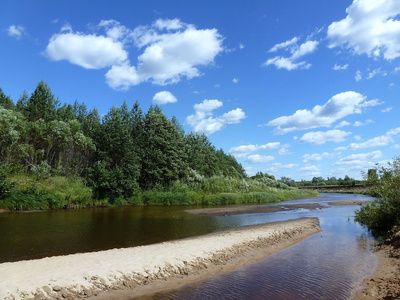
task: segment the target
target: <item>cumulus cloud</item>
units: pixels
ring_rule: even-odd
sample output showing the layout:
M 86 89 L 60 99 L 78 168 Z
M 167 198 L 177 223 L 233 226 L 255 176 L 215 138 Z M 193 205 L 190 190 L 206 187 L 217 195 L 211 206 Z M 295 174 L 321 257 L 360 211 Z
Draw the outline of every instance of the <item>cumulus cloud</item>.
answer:
M 25 27 L 24 27 L 20 25 L 10 25 L 7 30 L 7 34 L 11 37 L 13 37 L 17 39 L 20 39 L 23 35 L 25 32 Z
M 280 170 L 285 169 L 293 169 L 299 166 L 297 165 L 299 164 L 289 164 L 273 163 L 271 167 L 266 170 L 269 173 L 273 173 L 271 174 L 278 173 Z
M 232 82 L 236 84 L 236 82 L 237 84 L 239 80 L 237 78 L 233 78 Z
M 387 132 L 383 135 L 376 137 L 370 139 L 363 142 L 357 143 L 352 143 L 348 145 L 348 146 L 335 148 L 335 151 L 350 150 L 356 150 L 386 146 L 394 142 L 393 136 L 397 136 L 400 132 L 400 127 L 397 128 L 393 129 L 392 129 Z
M 397 18 L 400 13 L 400 2 L 397 0 L 354 0 L 352 4 L 346 9 L 347 17 L 328 26 L 327 37 L 330 41 L 329 47 L 332 48 L 340 46 L 348 49 L 357 54 L 365 54 L 371 57 L 382 57 L 387 60 L 392 60 L 400 56 L 400 22 Z
M 302 177 L 308 178 L 318 176 L 322 175 L 321 174 L 320 170 L 317 166 L 313 165 L 308 165 L 303 167 L 298 170 Z
M 247 157 L 245 161 L 248 163 L 252 164 L 256 164 L 265 163 L 274 160 L 274 157 L 272 156 L 268 156 L 256 154 L 255 155 L 251 155 Z
M 378 69 L 375 69 L 368 73 L 367 80 L 371 79 L 377 75 L 387 76 L 387 72 L 381 70 L 381 68 L 376 68 Z
M 382 156 L 382 152 L 380 151 L 372 151 L 374 152 L 367 153 L 353 154 L 348 156 L 341 159 L 335 163 L 334 162 L 334 166 L 350 166 L 352 167 L 357 166 L 360 168 L 365 168 L 374 165 L 374 163 L 370 160 L 381 158 Z
M 209 100 L 205 99 L 202 103 L 196 104 L 193 106 L 195 110 L 195 114 L 189 115 L 186 119 L 186 123 L 193 127 L 194 131 L 202 133 L 209 135 L 224 128 L 226 125 L 239 123 L 246 116 L 242 109 L 240 108 L 235 109 L 223 114 L 223 115 L 216 117 L 213 116 L 213 111 L 223 106 L 222 102 L 218 100 Z
M 122 42 L 114 41 L 111 37 L 99 36 L 92 34 L 86 34 L 68 32 L 53 35 L 50 39 L 45 51 L 45 55 L 51 60 L 56 61 L 66 60 L 73 64 L 80 66 L 87 69 L 99 69 L 123 63 L 128 57 L 127 51 L 125 51 Z
M 380 104 L 380 101 L 365 101 L 366 97 L 358 93 L 351 91 L 335 94 L 330 100 L 323 105 L 317 105 L 311 110 L 306 109 L 298 110 L 292 115 L 279 117 L 267 123 L 267 126 L 276 127 L 274 131 L 277 134 L 284 134 L 290 132 L 302 130 L 306 130 L 321 127 L 329 127 L 338 120 L 352 114 L 358 114 L 362 113 L 363 108 Z
M 239 158 L 241 157 L 245 157 L 251 153 L 253 152 L 260 151 L 266 151 L 275 149 L 279 149 L 281 147 L 281 143 L 279 142 L 271 142 L 266 144 L 260 145 L 255 145 L 251 144 L 247 145 L 241 145 L 236 147 L 232 147 L 229 151 L 229 153 Z
M 169 103 L 175 103 L 177 102 L 177 98 L 171 93 L 168 91 L 163 91 L 156 93 L 153 98 L 153 103 L 156 104 L 161 105 Z
M 289 52 L 292 55 L 288 57 L 281 56 L 277 56 L 269 59 L 262 65 L 265 66 L 274 65 L 276 68 L 281 69 L 291 70 L 300 69 L 309 69 L 312 65 L 304 61 L 298 61 L 299 59 L 308 54 L 310 54 L 316 50 L 319 43 L 318 41 L 312 41 L 310 40 L 303 43 L 299 46 L 297 43 L 299 39 L 295 36 L 294 38 L 285 42 L 278 44 L 274 45 L 268 52 L 272 53 L 282 49 Z
M 300 138 L 300 142 L 312 143 L 316 145 L 321 145 L 326 143 L 327 142 L 333 142 L 337 143 L 345 141 L 347 136 L 351 134 L 351 132 L 348 132 L 335 129 L 336 130 L 330 130 L 325 132 L 321 131 L 309 132 L 305 134 Z
M 64 60 L 88 69 L 99 69 L 109 67 L 108 71 L 105 75 L 106 81 L 111 88 L 126 90 L 131 86 L 146 82 L 150 82 L 159 85 L 165 85 L 179 82 L 183 78 L 191 79 L 202 75 L 199 68 L 213 63 L 217 55 L 223 51 L 223 38 L 216 29 L 198 29 L 193 25 L 184 23 L 177 19 L 159 19 L 149 26 L 140 26 L 132 30 L 114 20 L 103 20 L 95 27 L 96 33 L 87 34 L 80 32 L 74 32 L 70 26 L 67 28 L 63 27 L 60 32 L 51 37 L 44 53 L 50 59 L 54 61 Z M 132 64 L 128 51 L 134 44 L 140 53 Z
M 325 158 L 330 158 L 334 155 L 327 152 L 324 152 L 322 153 L 306 154 L 302 156 L 302 161 L 306 163 L 311 162 L 320 161 Z

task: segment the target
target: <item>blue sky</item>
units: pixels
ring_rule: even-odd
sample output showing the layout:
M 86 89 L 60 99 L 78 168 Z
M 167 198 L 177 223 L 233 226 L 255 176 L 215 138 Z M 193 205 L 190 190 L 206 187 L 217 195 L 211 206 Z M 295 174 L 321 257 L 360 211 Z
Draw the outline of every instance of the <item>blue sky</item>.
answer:
M 169 117 L 176 116 L 187 132 L 205 133 L 216 147 L 233 154 L 252 176 L 257 171 L 267 172 L 278 178 L 285 176 L 298 180 L 310 180 L 313 176 L 361 178 L 361 173 L 398 155 L 400 147 L 399 99 L 400 57 L 400 2 L 396 0 L 380 0 L 226 1 L 11 1 L 0 1 L 0 88 L 16 102 L 24 90 L 31 94 L 40 80 L 44 80 L 63 103 L 83 102 L 90 108 L 97 107 L 101 114 L 106 114 L 112 106 L 120 106 L 125 100 L 130 107 L 137 99 L 145 111 L 153 104 L 158 104 Z

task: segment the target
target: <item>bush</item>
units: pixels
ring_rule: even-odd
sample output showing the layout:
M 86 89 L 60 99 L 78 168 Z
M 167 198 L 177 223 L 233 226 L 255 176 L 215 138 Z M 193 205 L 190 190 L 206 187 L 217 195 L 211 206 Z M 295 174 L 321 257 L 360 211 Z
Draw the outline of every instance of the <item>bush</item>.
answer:
M 375 235 L 383 237 L 392 234 L 394 229 L 400 227 L 400 158 L 396 157 L 393 161 L 388 163 L 388 167 L 382 167 L 378 170 L 379 176 L 374 187 L 372 189 L 372 193 L 377 197 L 374 201 L 361 207 L 355 214 L 355 220 L 361 224 L 367 226 L 373 233 Z

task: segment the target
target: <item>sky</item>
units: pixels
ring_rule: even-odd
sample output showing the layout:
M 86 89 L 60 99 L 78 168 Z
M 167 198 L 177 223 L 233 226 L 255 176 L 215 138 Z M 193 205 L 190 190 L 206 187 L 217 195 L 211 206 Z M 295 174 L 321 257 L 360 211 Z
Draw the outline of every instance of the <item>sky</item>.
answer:
M 362 178 L 362 173 L 399 155 L 400 149 L 399 95 L 400 87 L 400 0 L 301 0 L 258 1 L 218 0 L 100 1 L 77 0 L 43 1 L 2 0 L 0 4 L 0 88 L 16 102 L 25 90 L 30 94 L 41 80 L 45 81 L 62 103 L 82 102 L 90 109 L 96 107 L 105 116 L 112 106 L 121 106 L 125 100 L 130 108 L 138 100 L 145 112 L 152 105 L 159 105 L 168 117 L 176 116 L 186 132 L 205 133 L 215 147 L 235 156 L 250 177 L 261 170 L 278 178 L 289 177 L 295 180 L 310 180 L 314 177 Z

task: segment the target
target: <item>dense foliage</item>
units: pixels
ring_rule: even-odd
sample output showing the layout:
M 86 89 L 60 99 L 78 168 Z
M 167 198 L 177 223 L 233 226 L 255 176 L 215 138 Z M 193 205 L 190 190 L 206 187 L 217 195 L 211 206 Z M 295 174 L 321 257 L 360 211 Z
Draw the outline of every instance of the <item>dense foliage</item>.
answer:
M 373 169 L 369 170 L 366 176 L 367 183 L 371 186 L 372 195 L 376 197 L 374 201 L 363 206 L 358 210 L 356 212 L 355 220 L 360 223 L 367 226 L 375 234 L 379 236 L 387 236 L 399 230 L 400 222 L 400 158 L 398 157 L 391 162 L 389 162 L 388 167 L 382 167 L 376 170 Z
M 121 107 L 112 107 L 106 115 L 100 117 L 96 109 L 88 110 L 86 106 L 78 103 L 61 105 L 60 101 L 53 95 L 47 84 L 41 81 L 30 96 L 25 91 L 16 104 L 0 90 L 0 207 L 11 209 L 35 209 L 100 205 L 104 198 L 110 204 L 147 204 L 153 201 L 144 200 L 151 192 L 152 195 L 178 191 L 186 195 L 183 202 L 198 203 L 209 203 L 206 194 L 223 193 L 266 192 L 265 188 L 288 187 L 260 174 L 251 185 L 243 168 L 234 157 L 214 147 L 205 135 L 194 133 L 186 134 L 176 118 L 168 119 L 159 106 L 151 106 L 145 114 L 137 101 L 130 109 L 125 102 Z M 77 199 L 74 189 L 82 195 L 82 199 Z M 216 181 L 225 188 L 219 188 L 213 186 Z M 256 184 L 261 180 L 265 181 L 262 187 Z M 258 186 L 250 190 L 244 186 Z M 174 202 L 162 200 L 164 204 Z

